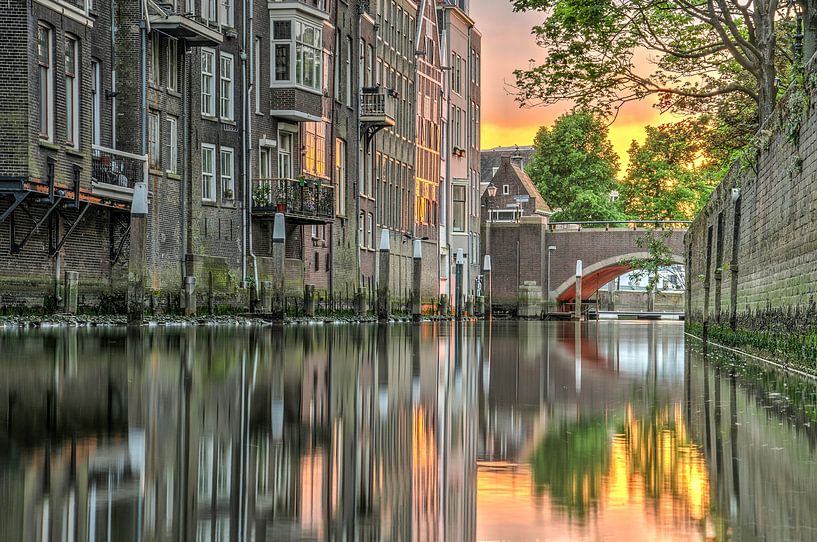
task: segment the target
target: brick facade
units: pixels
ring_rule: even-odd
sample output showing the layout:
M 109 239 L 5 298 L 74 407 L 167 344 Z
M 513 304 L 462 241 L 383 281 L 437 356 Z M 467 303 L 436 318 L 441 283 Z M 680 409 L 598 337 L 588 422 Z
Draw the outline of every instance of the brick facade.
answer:
M 254 281 L 270 280 L 272 213 L 255 212 L 253 189 L 260 178 L 303 178 L 344 202 L 335 204 L 334 212 L 311 219 L 287 211 L 287 265 L 297 292 L 306 283 L 327 294 L 341 295 L 375 283 L 378 272 L 376 259 L 381 227 L 391 230 L 393 292 L 407 292 L 411 283 L 411 235 L 415 233 L 416 82 L 418 5 L 409 0 L 393 0 L 386 10 L 381 3 L 305 2 L 275 4 L 254 0 L 254 18 L 248 19 L 249 1 L 232 1 L 227 21 L 218 2 L 216 20 L 208 21 L 201 2 L 194 2 L 195 18 L 184 23 L 167 3 L 148 3 L 149 25 L 141 2 L 96 2 L 94 12 L 59 7 L 65 0 L 29 1 L 2 10 L 0 116 L 4 121 L 0 175 L 13 181 L 0 186 L 0 264 L 0 310 L 43 305 L 58 308 L 63 272 L 80 271 L 80 303 L 87 309 L 124 302 L 129 250 L 130 187 L 142 178 L 142 157 L 148 156 L 149 209 L 145 277 L 154 311 L 178 310 L 185 276 L 196 277 L 200 307 L 210 304 L 247 305 Z M 305 21 L 321 30 L 322 90 L 297 82 L 294 41 L 290 83 L 278 84 L 271 20 Z M 360 88 L 379 85 L 394 92 L 396 125 L 377 134 L 367 147 L 359 116 Z M 37 25 L 49 28 L 52 137 L 41 138 Z M 65 51 L 69 35 L 77 40 L 78 141 L 67 144 Z M 429 301 L 436 297 L 439 272 L 436 226 L 418 233 L 429 238 L 424 251 L 423 286 Z M 425 20 L 434 26 L 436 3 L 426 2 Z M 41 197 L 51 182 L 52 161 L 56 200 Z M 80 176 L 79 206 L 74 206 L 74 171 Z M 281 133 L 292 135 L 291 149 L 281 150 Z M 442 58 L 435 54 L 437 71 Z

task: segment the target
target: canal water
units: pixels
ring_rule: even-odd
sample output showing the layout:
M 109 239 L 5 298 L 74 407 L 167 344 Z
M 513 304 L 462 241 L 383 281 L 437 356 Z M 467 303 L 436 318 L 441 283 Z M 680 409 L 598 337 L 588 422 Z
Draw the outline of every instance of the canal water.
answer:
M 670 322 L 608 322 L 592 323 L 496 322 L 488 324 L 358 325 L 347 326 L 54 329 L 0 332 L 0 541 L 159 540 L 223 541 L 312 540 L 352 541 L 723 540 L 817 540 L 817 404 L 815 384 L 775 373 L 714 348 L 705 356 L 700 343 L 684 335 L 682 324 Z

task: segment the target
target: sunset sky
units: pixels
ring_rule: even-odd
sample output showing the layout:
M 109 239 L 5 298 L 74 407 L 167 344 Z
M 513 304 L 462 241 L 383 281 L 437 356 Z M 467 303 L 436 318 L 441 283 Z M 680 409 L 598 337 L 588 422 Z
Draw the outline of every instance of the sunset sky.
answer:
M 545 51 L 537 46 L 530 29 L 543 18 L 540 12 L 514 13 L 509 0 L 471 0 L 472 17 L 483 36 L 482 49 L 482 149 L 499 146 L 530 145 L 538 128 L 542 125 L 549 125 L 562 113 L 570 109 L 570 104 L 540 108 L 520 109 L 505 85 L 514 83 L 512 70 L 527 67 L 530 59 L 541 61 Z M 622 158 L 622 172 L 626 169 L 627 151 L 633 139 L 643 142 L 644 126 L 658 124 L 670 121 L 669 117 L 659 118 L 659 111 L 649 103 L 631 103 L 624 108 L 610 130 L 610 137 L 616 150 Z

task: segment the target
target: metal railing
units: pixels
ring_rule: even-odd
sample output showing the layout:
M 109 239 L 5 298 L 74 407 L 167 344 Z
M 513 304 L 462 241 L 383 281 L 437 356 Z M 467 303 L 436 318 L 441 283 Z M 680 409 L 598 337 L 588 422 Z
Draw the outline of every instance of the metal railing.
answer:
M 270 213 L 281 212 L 289 216 L 320 220 L 332 220 L 334 216 L 335 203 L 334 198 L 334 187 L 317 179 L 265 178 L 253 179 L 252 195 L 254 212 L 265 212 Z
M 395 121 L 395 98 L 390 90 L 380 87 L 367 87 L 362 89 L 361 93 L 360 116 L 361 122 L 368 123 L 377 123 L 393 125 Z
M 135 182 L 144 181 L 146 157 L 94 145 L 92 149 L 92 181 L 99 183 L 133 189 Z
M 585 226 L 593 228 L 603 228 L 607 230 L 618 227 L 628 229 L 636 230 L 640 227 L 648 227 L 651 229 L 686 229 L 693 222 L 688 220 L 640 220 L 628 219 L 630 220 L 594 221 L 584 221 L 552 222 L 548 223 L 548 227 L 551 231 L 560 230 L 580 230 Z

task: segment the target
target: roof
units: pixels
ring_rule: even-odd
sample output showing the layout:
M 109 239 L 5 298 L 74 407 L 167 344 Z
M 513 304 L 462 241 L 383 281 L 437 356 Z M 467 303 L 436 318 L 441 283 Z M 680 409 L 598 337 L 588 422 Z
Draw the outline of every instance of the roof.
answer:
M 551 213 L 553 212 L 545 202 L 532 180 L 527 173 L 515 164 L 510 164 L 513 171 L 519 179 L 525 190 L 531 197 L 535 196 L 535 202 L 536 210 L 546 213 Z

